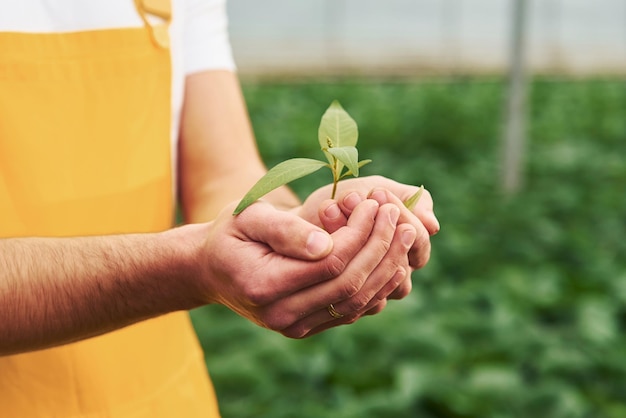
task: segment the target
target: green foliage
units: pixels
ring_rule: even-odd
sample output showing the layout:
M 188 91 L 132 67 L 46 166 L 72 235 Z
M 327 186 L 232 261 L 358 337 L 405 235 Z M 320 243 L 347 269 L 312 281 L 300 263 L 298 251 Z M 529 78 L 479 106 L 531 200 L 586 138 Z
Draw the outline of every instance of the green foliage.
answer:
M 271 191 L 285 184 L 314 172 L 325 166 L 329 166 L 325 162 L 307 158 L 294 158 L 282 162 L 271 168 L 250 190 L 242 199 L 234 211 L 234 215 L 238 214 L 259 198 Z
M 328 160 L 331 167 L 333 167 L 333 175 L 337 180 L 341 175 L 344 163 L 354 175 L 358 177 L 358 153 L 356 147 L 358 139 L 358 129 L 356 123 L 341 106 L 338 101 L 334 100 L 322 117 L 318 133 L 318 141 Z
M 500 118 L 505 83 L 495 80 L 464 80 L 447 82 L 393 83 L 246 84 L 245 92 L 264 158 L 271 165 L 297 154 L 306 157 L 320 152 L 317 144 L 309 139 L 330 96 L 348 104 L 360 128 L 359 148 L 376 159 L 376 172 L 406 183 L 424 183 L 433 195 L 442 230 L 432 241 L 432 257 L 427 267 L 414 273 L 414 290 L 404 301 L 392 301 L 382 313 L 302 341 L 291 340 L 252 325 L 223 307 L 211 306 L 192 312 L 225 417 L 464 417 L 626 417 L 626 182 L 626 87 L 623 80 L 558 81 L 535 79 L 530 96 L 529 144 L 526 189 L 520 196 L 506 199 L 498 193 Z M 291 184 L 302 197 L 329 180 L 311 176 Z
M 330 167 L 333 177 L 333 187 L 330 199 L 334 198 L 338 181 L 345 176 L 351 175 L 358 177 L 360 167 L 372 161 L 370 160 L 358 161 L 358 151 L 356 147 L 358 136 L 357 124 L 335 99 L 322 117 L 318 131 L 318 138 L 321 149 L 328 159 L 328 164 L 317 160 L 304 158 L 295 158 L 281 162 L 266 173 L 250 190 L 242 199 L 234 211 L 233 215 L 237 215 L 259 198 L 273 190 L 283 185 L 312 173 L 324 166 Z M 349 169 L 344 173 L 344 166 Z
M 424 186 L 420 186 L 420 188 L 410 197 L 404 202 L 404 204 L 408 209 L 412 211 L 415 207 L 417 203 L 422 195 L 424 190 Z

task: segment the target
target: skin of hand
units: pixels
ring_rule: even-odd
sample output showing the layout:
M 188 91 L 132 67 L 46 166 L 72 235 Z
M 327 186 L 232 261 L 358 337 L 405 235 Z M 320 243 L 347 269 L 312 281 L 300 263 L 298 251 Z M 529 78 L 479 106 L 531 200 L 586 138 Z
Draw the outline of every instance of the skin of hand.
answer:
M 335 200 L 328 199 L 332 185 L 326 186 L 317 190 L 309 196 L 303 205 L 299 209 L 300 216 L 332 233 L 338 228 L 346 224 L 347 219 L 358 204 L 368 198 L 376 200 L 380 205 L 393 204 L 397 206 L 401 212 L 398 224 L 409 224 L 415 228 L 416 238 L 409 252 L 409 266 L 407 276 L 387 298 L 392 299 L 400 299 L 406 297 L 412 289 L 411 272 L 426 265 L 430 256 L 431 246 L 429 237 L 439 232 L 440 226 L 433 210 L 433 199 L 426 189 L 412 212 L 402 203 L 418 190 L 418 187 L 402 184 L 381 176 L 370 176 L 340 181 Z M 380 310 L 376 309 L 370 313 L 376 313 Z
M 185 222 L 200 223 L 214 220 L 225 206 L 234 200 L 241 198 L 266 171 L 258 153 L 238 80 L 234 73 L 225 71 L 206 71 L 187 76 L 179 146 L 179 189 Z M 348 190 L 357 192 L 357 199 L 339 200 L 339 204 L 329 208 L 335 202 L 327 201 L 331 194 L 331 187 L 325 187 L 313 193 L 302 206 L 296 196 L 286 187 L 280 187 L 263 198 L 275 207 L 298 215 L 321 228 L 333 233 L 347 225 L 348 219 L 359 203 L 364 201 L 370 191 L 377 187 L 387 188 L 402 198 L 409 197 L 417 188 L 396 183 L 378 176 L 346 180 L 339 182 L 339 198 L 344 199 L 349 195 Z M 398 299 L 407 295 L 411 289 L 410 274 L 412 267 L 408 265 L 406 252 L 400 252 L 402 232 L 410 225 L 423 235 L 424 225 L 432 232 L 439 228 L 432 210 L 432 200 L 426 191 L 414 211 L 418 218 L 401 208 L 399 220 L 389 253 L 381 265 L 393 264 L 405 266 L 405 276 L 400 279 L 392 273 L 384 278 L 384 285 L 379 285 L 382 278 L 378 275 L 364 285 L 361 293 L 357 293 L 351 298 L 334 298 L 329 293 L 323 306 L 333 303 L 336 309 L 343 314 L 363 311 L 356 308 L 363 304 L 362 299 L 369 300 L 366 313 L 375 314 L 384 308 L 387 298 Z M 410 247 L 414 248 L 411 254 L 425 262 L 430 247 L 416 246 L 414 242 Z M 355 319 L 347 316 L 312 328 L 310 333 Z M 322 308 L 317 314 L 326 321 L 332 319 L 326 310 Z M 367 295 L 377 288 L 376 299 L 380 299 L 377 303 Z M 237 154 L 237 159 L 222 156 Z M 335 214 L 338 206 L 342 214 Z
M 201 296 L 201 303 L 213 302 L 225 305 L 242 316 L 262 326 L 279 332 L 291 338 L 303 338 L 334 326 L 353 322 L 383 302 L 406 277 L 409 268 L 406 255 L 415 238 L 415 232 L 411 225 L 397 225 L 400 212 L 394 204 L 379 205 L 374 199 L 366 199 L 354 208 L 345 225 L 330 234 L 292 213 L 276 209 L 267 202 L 256 202 L 235 218 L 231 215 L 234 205 L 228 207 L 211 223 L 203 246 L 205 254 L 204 270 L 197 276 L 208 278 L 195 293 Z M 331 302 L 345 317 L 335 320 L 326 309 Z

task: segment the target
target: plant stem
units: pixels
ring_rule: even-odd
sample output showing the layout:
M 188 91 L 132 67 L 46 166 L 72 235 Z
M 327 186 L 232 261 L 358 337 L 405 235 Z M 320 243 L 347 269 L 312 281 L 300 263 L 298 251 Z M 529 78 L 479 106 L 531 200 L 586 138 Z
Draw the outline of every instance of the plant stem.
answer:
M 337 171 L 337 161 L 338 161 L 333 155 L 333 164 L 331 168 L 331 169 L 333 176 L 333 187 L 331 195 L 331 199 L 334 199 L 336 194 L 337 186 L 339 179 L 339 177 Z

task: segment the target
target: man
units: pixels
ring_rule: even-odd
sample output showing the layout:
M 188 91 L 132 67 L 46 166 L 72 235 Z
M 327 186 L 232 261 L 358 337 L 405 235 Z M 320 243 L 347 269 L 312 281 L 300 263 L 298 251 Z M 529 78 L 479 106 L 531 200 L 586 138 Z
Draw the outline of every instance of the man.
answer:
M 0 15 L 0 214 L 0 381 L 0 415 L 8 417 L 208 417 L 220 414 L 186 310 L 206 304 L 221 303 L 255 323 L 298 339 L 382 310 L 388 299 L 405 297 L 410 290 L 410 271 L 425 264 L 430 253 L 429 235 L 439 230 L 429 194 L 425 194 L 413 214 L 400 203 L 416 189 L 378 176 L 344 181 L 335 202 L 326 187 L 313 193 L 302 206 L 286 187 L 275 191 L 234 218 L 231 213 L 238 200 L 265 171 L 255 145 L 228 45 L 224 3 L 219 0 L 123 0 L 65 1 L 25 0 L 7 5 Z M 175 194 L 179 196 L 187 225 L 171 229 Z

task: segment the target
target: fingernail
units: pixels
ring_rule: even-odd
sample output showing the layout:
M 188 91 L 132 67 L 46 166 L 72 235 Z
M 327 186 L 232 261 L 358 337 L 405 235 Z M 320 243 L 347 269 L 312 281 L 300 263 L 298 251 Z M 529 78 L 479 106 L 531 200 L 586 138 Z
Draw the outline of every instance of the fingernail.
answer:
M 312 231 L 308 237 L 306 244 L 306 248 L 309 253 L 314 256 L 318 256 L 323 255 L 328 251 L 332 243 L 329 235 L 323 232 L 317 231 Z
M 400 213 L 399 209 L 395 206 L 393 206 L 390 211 L 389 214 L 390 223 L 394 226 L 396 226 L 396 224 L 399 218 Z
M 339 217 L 340 213 L 341 213 L 340 209 L 338 205 L 333 203 L 328 207 L 325 209 L 324 213 L 328 218 L 333 219 Z
M 347 209 L 352 210 L 360 203 L 362 202 L 362 198 L 361 197 L 358 193 L 354 192 L 352 192 L 345 196 L 343 202 Z
M 416 238 L 416 234 L 415 230 L 411 229 L 408 229 L 402 233 L 401 236 L 401 241 L 406 248 L 411 247 L 414 243 Z
M 440 228 L 440 224 L 435 214 L 433 212 L 431 217 L 434 225 L 434 230 L 430 231 L 431 235 L 433 235 L 439 232 Z
M 387 203 L 387 197 L 385 192 L 381 190 L 375 190 L 377 191 L 373 191 L 370 195 L 370 198 L 375 200 L 379 202 L 381 204 Z

